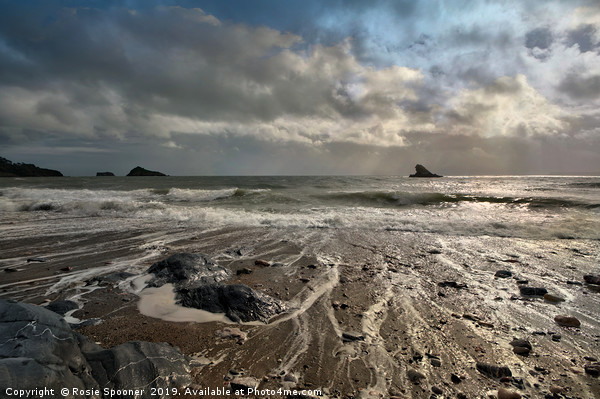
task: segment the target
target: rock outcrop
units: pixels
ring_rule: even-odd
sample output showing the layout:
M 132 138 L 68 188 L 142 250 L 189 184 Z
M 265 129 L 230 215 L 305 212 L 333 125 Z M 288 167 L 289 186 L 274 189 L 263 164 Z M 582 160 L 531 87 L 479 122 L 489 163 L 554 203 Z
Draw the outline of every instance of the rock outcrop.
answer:
M 219 265 L 207 256 L 202 254 L 179 253 L 154 264 L 148 269 L 148 273 L 154 274 L 154 278 L 149 281 L 148 286 L 153 287 L 159 287 L 165 284 L 173 284 L 176 294 L 176 299 L 181 306 L 204 310 L 214 313 L 224 313 L 231 321 L 238 322 L 260 321 L 266 323 L 269 319 L 285 310 L 285 305 L 279 301 L 242 284 L 227 285 L 223 282 L 231 276 L 231 272 Z
M 428 178 L 434 178 L 443 177 L 443 176 L 432 173 L 422 165 L 418 163 L 415 167 L 416 173 L 414 174 L 409 175 L 409 177 Z
M 97 177 L 102 176 L 115 176 L 114 173 L 110 172 L 97 172 L 96 175 Z
M 54 394 L 58 398 L 61 388 L 93 390 L 98 390 L 100 394 L 90 394 L 85 397 L 102 399 L 103 389 L 133 390 L 144 390 L 137 398 L 151 398 L 151 388 L 185 387 L 191 385 L 189 359 L 177 349 L 165 343 L 129 342 L 109 349 L 105 349 L 72 330 L 63 318 L 58 314 L 39 306 L 0 300 L 0 374 L 0 386 L 26 390 L 43 387 L 54 390 Z
M 139 166 L 137 166 L 131 170 L 127 175 L 128 176 L 168 176 L 160 172 L 147 170 Z
M 0 177 L 60 177 L 64 175 L 60 172 L 55 170 L 40 168 L 33 164 L 18 163 L 14 163 L 7 159 L 0 157 Z

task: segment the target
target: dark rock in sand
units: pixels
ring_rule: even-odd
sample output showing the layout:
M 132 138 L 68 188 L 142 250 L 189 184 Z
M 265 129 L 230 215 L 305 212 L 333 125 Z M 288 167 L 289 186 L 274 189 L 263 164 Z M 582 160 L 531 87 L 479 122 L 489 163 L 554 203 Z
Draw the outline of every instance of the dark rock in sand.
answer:
M 55 301 L 50 303 L 46 306 L 46 310 L 47 309 L 63 316 L 68 312 L 79 308 L 78 304 L 72 301 L 68 300 L 63 300 L 65 301 Z
M 547 290 L 546 288 L 542 288 L 525 286 L 520 286 L 519 288 L 521 296 L 524 296 L 543 297 L 546 293 L 547 295 Z
M 467 288 L 467 285 L 464 283 L 458 283 L 455 281 L 442 281 L 444 282 L 439 282 L 438 285 L 440 287 L 448 287 L 452 288 L 459 289 Z
M 238 275 L 245 274 L 250 274 L 254 271 L 252 269 L 248 268 L 243 268 L 236 271 L 237 276 Z
M 521 395 L 513 391 L 508 390 L 504 388 L 499 388 L 498 391 L 498 399 L 520 399 Z
M 167 176 L 163 173 L 155 171 L 151 171 L 138 166 L 134 168 L 126 175 L 129 176 Z
M 593 377 L 599 377 L 600 375 L 600 363 L 596 362 L 598 363 L 589 364 L 584 366 L 585 373 L 592 376 Z
M 115 284 L 127 279 L 128 278 L 135 276 L 135 274 L 127 272 L 115 272 L 117 273 L 112 273 L 100 276 L 97 276 L 87 281 L 86 282 L 86 286 L 93 283 L 97 283 L 101 285 L 111 284 Z
M 422 165 L 418 163 L 415 167 L 416 173 L 414 174 L 409 175 L 409 177 L 416 178 L 435 178 L 442 177 L 442 176 L 432 173 L 428 170 Z
M 260 259 L 256 260 L 255 261 L 255 265 L 259 266 L 268 267 L 270 266 L 270 263 L 267 261 Z
M 546 294 L 543 296 L 544 300 L 545 300 L 549 302 L 556 303 L 564 302 L 565 300 L 566 299 L 550 294 Z
M 29 258 L 27 259 L 27 263 L 34 262 L 44 262 L 48 261 L 46 259 L 37 257 L 38 258 Z
M 462 382 L 462 380 L 459 376 L 455 374 L 451 374 L 451 380 L 454 384 L 458 384 Z
M 552 334 L 551 339 L 555 342 L 559 342 L 561 340 L 562 336 L 559 334 Z
M 532 347 L 531 343 L 527 340 L 520 339 L 516 339 L 510 342 L 511 343 L 509 344 L 513 346 L 513 351 L 514 353 L 519 355 L 526 356 L 531 352 L 532 348 Z
M 219 265 L 210 258 L 204 254 L 178 253 L 167 258 L 152 265 L 146 272 L 156 275 L 147 285 L 151 287 L 159 287 L 170 282 L 177 285 L 191 285 L 196 283 L 207 284 L 211 284 L 223 281 L 230 276 L 230 271 Z
M 421 380 L 426 378 L 426 376 L 420 372 L 417 371 L 413 369 L 408 369 L 407 372 L 407 376 L 409 380 L 415 384 L 418 384 Z
M 112 388 L 117 389 L 144 389 L 144 394 L 138 398 L 150 398 L 150 388 L 166 388 L 174 384 L 180 387 L 191 384 L 189 360 L 176 349 L 167 344 L 160 344 L 144 342 L 127 343 L 107 350 L 92 342 L 83 336 L 73 331 L 60 315 L 39 306 L 0 300 L 0 351 L 0 386 L 28 390 L 44 387 L 59 392 L 61 388 L 96 389 Z
M 243 284 L 227 285 L 219 283 L 212 284 L 200 284 L 192 287 L 176 288 L 177 296 L 179 302 L 182 306 L 205 310 L 214 313 L 225 313 L 228 318 L 235 322 L 239 322 L 260 321 L 266 323 L 272 317 L 284 311 L 285 307 L 282 302 L 256 291 Z
M 568 281 L 565 282 L 569 285 L 571 285 L 582 286 L 583 284 L 581 282 L 568 280 Z
M 580 322 L 576 317 L 563 315 L 556 315 L 554 319 L 557 324 L 566 327 L 580 327 L 581 323 Z
M 502 278 L 508 278 L 512 277 L 512 273 L 511 271 L 503 270 L 499 270 L 495 272 L 495 277 Z
M 600 285 L 600 275 L 584 275 L 584 281 L 589 284 L 591 284 Z
M 345 342 L 364 341 L 365 337 L 359 333 L 353 332 L 343 332 L 342 335 L 342 340 Z
M 98 177 L 104 177 L 115 176 L 114 173 L 110 172 L 97 172 L 96 175 Z
M 493 378 L 512 377 L 512 372 L 508 367 L 504 366 L 498 366 L 485 363 L 479 361 L 476 365 L 477 370 L 483 374 L 489 377 Z
M 0 157 L 0 177 L 60 177 L 64 175 L 60 172 L 55 170 L 40 168 L 33 164 L 18 163 L 14 163 L 7 159 Z

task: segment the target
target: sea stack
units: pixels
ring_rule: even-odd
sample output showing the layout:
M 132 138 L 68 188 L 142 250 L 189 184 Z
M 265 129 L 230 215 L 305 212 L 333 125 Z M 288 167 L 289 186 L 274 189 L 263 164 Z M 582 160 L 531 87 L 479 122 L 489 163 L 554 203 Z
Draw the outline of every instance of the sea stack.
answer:
M 415 167 L 416 173 L 414 174 L 409 175 L 409 177 L 426 178 L 434 178 L 443 177 L 443 176 L 432 173 L 426 168 L 422 165 L 418 163 Z
M 114 173 L 110 172 L 97 172 L 96 174 L 97 178 L 99 176 L 115 176 Z
M 166 175 L 160 172 L 147 170 L 139 166 L 138 166 L 134 168 L 126 175 L 129 176 L 166 176 Z

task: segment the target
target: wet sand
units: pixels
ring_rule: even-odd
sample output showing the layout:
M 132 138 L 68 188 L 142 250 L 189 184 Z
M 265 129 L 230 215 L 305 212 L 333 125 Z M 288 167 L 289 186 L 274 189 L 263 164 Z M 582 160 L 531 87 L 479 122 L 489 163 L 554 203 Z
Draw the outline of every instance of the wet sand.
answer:
M 599 273 L 600 245 L 597 241 L 575 240 L 529 240 L 495 237 L 450 237 L 427 233 L 352 230 L 251 228 L 194 232 L 184 229 L 162 232 L 142 228 L 67 235 L 45 232 L 35 239 L 9 233 L 12 227 L 4 225 L 0 269 L 18 269 L 11 272 L 1 270 L 0 297 L 42 304 L 58 299 L 75 299 L 82 308 L 71 315 L 81 320 L 99 318 L 103 322 L 77 330 L 106 347 L 133 340 L 169 342 L 193 358 L 196 387 L 224 387 L 239 374 L 257 379 L 261 388 L 293 387 L 324 390 L 329 397 L 429 398 L 432 392 L 443 392 L 437 397 L 486 397 L 503 387 L 531 398 L 543 397 L 552 388 L 564 388 L 564 397 L 581 398 L 600 397 L 600 380 L 584 373 L 584 366 L 600 356 L 600 294 L 591 286 L 570 284 L 566 281 L 583 282 L 583 274 Z M 122 270 L 141 276 L 151 264 L 177 252 L 203 252 L 234 272 L 228 283 L 241 283 L 290 304 L 290 311 L 272 319 L 268 325 L 163 320 L 139 313 L 139 291 L 132 285 L 133 277 L 114 284 L 86 284 L 93 276 Z M 566 299 L 557 305 L 540 298 L 527 298 L 520 296 L 517 280 L 527 280 L 530 287 L 544 287 L 552 294 Z M 477 361 L 511 368 L 513 378 L 504 382 L 487 376 L 476 370 Z M 559 327 L 553 319 L 556 314 L 575 315 L 582 323 L 580 328 Z M 513 353 L 512 338 L 528 339 L 534 349 L 526 357 Z M 496 270 L 510 270 L 515 278 L 502 279 L 494 277 Z M 246 337 L 228 336 L 228 328 L 238 328 Z M 47 262 L 26 262 L 30 257 L 43 257 Z M 255 265 L 257 259 L 266 260 L 271 266 Z M 562 335 L 559 342 L 552 340 L 552 333 Z M 250 274 L 235 274 L 245 268 L 252 270 Z

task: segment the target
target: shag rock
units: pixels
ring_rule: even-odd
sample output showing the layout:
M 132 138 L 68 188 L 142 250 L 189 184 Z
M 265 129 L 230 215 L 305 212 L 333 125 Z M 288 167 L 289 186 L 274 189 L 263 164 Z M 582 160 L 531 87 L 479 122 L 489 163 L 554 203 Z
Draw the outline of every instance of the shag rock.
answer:
M 483 374 L 489 377 L 493 378 L 512 377 L 512 372 L 508 367 L 504 366 L 498 366 L 480 362 L 479 361 L 476 365 L 477 370 Z
M 189 360 L 177 349 L 169 345 L 144 342 L 131 342 L 109 349 L 104 349 L 71 329 L 64 319 L 58 314 L 39 306 L 8 301 L 0 299 L 0 347 L 0 386 L 26 390 L 36 389 L 41 386 L 60 392 L 60 388 L 97 389 L 101 391 L 105 388 L 124 389 L 143 389 L 145 393 L 138 398 L 150 398 L 150 387 L 163 388 L 174 386 L 182 387 L 191 384 Z M 92 394 L 89 398 L 100 399 Z
M 155 171 L 151 171 L 143 168 L 139 166 L 138 166 L 134 168 L 126 175 L 129 176 L 168 176 L 163 173 Z
M 14 163 L 7 159 L 0 157 L 0 177 L 60 177 L 64 175 L 60 172 L 55 170 L 40 168 L 33 164 L 18 163 Z
M 49 303 L 45 308 L 56 313 L 63 316 L 68 312 L 79 308 L 78 304 L 72 301 L 68 300 L 63 300 L 65 301 L 56 301 Z
M 189 286 L 196 283 L 205 284 L 212 284 L 220 282 L 226 279 L 230 276 L 230 271 L 219 265 L 210 258 L 204 254 L 178 253 L 154 264 L 146 272 L 156 275 L 147 285 L 151 287 L 159 287 L 165 284 L 170 283 L 180 286 Z
M 409 175 L 409 177 L 426 178 L 433 178 L 442 177 L 442 176 L 432 173 L 428 170 L 422 165 L 418 163 L 415 167 L 416 173 L 414 174 Z
M 104 176 L 115 176 L 114 173 L 110 172 L 97 172 L 96 175 L 97 177 Z
M 522 296 L 542 297 L 546 294 L 548 293 L 546 288 L 533 287 L 525 286 L 520 286 L 519 289 Z
M 584 275 L 584 281 L 589 284 L 591 284 L 600 285 L 600 275 Z
M 239 322 L 260 321 L 266 323 L 272 317 L 284 311 L 285 309 L 284 305 L 279 301 L 266 295 L 256 291 L 245 285 L 240 284 L 230 285 L 217 283 L 213 284 L 201 284 L 194 287 L 176 289 L 178 301 L 182 306 L 205 310 L 214 313 L 225 313 L 228 318 L 235 322 Z
M 580 322 L 576 317 L 563 315 L 556 315 L 554 319 L 557 324 L 561 326 L 568 327 L 580 327 L 581 323 Z
M 502 278 L 508 278 L 512 277 L 512 273 L 511 271 L 503 270 L 499 270 L 495 273 L 495 277 Z

